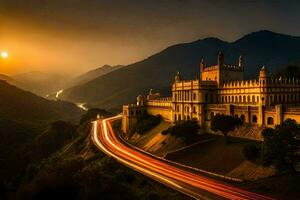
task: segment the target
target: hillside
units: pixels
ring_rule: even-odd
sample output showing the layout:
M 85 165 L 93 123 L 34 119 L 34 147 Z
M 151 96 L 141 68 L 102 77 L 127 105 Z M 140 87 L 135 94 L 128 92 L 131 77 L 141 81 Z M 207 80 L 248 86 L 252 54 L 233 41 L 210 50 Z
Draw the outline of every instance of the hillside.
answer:
M 15 85 L 23 89 L 28 90 L 38 95 L 43 96 L 47 94 L 55 92 L 66 86 L 67 83 L 70 79 L 71 78 L 64 75 L 53 74 L 36 71 L 31 71 L 33 72 L 29 72 L 20 74 L 18 74 L 11 77 L 19 83 Z
M 122 67 L 122 65 L 111 66 L 109 65 L 103 65 L 103 66 L 89 71 L 83 74 L 78 76 L 71 81 L 70 85 L 72 86 L 76 85 L 83 84 L 98 77 L 106 74 L 113 71 L 118 69 Z
M 72 103 L 61 101 L 53 101 L 47 100 L 34 94 L 20 89 L 15 86 L 9 84 L 1 79 L 0 84 L 0 118 L 23 122 L 35 123 L 39 124 L 45 122 L 49 122 L 56 120 L 78 120 L 82 113 L 82 110 Z
M 148 92 L 150 88 L 159 89 L 163 94 L 167 94 L 172 83 L 175 72 L 180 71 L 185 79 L 195 78 L 199 71 L 198 64 L 202 57 L 206 64 L 215 64 L 218 50 L 224 51 L 225 57 L 225 63 L 232 64 L 236 63 L 240 54 L 244 56 L 246 66 L 245 71 L 246 77 L 257 77 L 258 69 L 264 64 L 273 74 L 283 66 L 294 61 L 299 60 L 300 56 L 300 37 L 296 37 L 267 31 L 259 31 L 247 35 L 236 41 L 231 43 L 220 40 L 216 38 L 209 38 L 189 43 L 174 45 L 142 61 L 127 66 L 102 76 L 83 84 L 65 90 L 61 98 L 76 102 L 85 102 L 93 106 L 109 108 L 120 108 L 121 104 L 133 102 L 138 94 L 144 94 Z

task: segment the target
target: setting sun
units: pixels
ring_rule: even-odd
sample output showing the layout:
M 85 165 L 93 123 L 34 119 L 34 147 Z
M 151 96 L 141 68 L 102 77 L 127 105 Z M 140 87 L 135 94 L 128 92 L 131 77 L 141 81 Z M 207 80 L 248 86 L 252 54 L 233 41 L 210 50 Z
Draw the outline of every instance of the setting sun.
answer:
M 9 57 L 9 56 L 8 52 L 4 51 L 2 52 L 1 53 L 1 57 L 5 59 Z

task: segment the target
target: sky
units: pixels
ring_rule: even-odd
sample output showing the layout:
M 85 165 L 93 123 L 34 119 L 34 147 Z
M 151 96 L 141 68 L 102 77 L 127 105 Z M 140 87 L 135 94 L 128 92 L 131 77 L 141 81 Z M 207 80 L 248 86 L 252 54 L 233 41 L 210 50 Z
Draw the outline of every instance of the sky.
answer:
M 74 76 L 91 69 L 99 67 L 105 64 L 116 65 L 120 64 L 125 65 L 139 61 L 152 55 L 174 44 L 189 42 L 208 37 L 216 37 L 228 41 L 234 41 L 248 33 L 264 29 L 287 34 L 300 36 L 300 1 L 296 1 L 239 0 L 150 0 L 25 0 L 0 0 L 0 51 L 9 51 L 9 57 L 5 59 L 0 59 L 0 74 L 12 75 L 32 71 L 39 71 L 53 73 L 63 73 L 67 75 Z

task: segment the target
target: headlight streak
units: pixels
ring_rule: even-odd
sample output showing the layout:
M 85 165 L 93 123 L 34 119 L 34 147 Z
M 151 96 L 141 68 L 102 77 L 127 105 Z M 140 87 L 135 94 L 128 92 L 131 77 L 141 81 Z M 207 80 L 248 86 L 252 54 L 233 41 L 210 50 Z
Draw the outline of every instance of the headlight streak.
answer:
M 150 175 L 158 179 L 168 183 L 172 187 L 184 193 L 184 191 L 188 191 L 190 196 L 196 197 L 190 189 L 184 188 L 171 180 L 175 180 L 184 183 L 219 196 L 231 199 L 271 199 L 271 198 L 260 195 L 227 185 L 209 178 L 205 177 L 177 168 L 166 163 L 156 158 L 156 159 L 121 144 L 119 140 L 115 136 L 109 122 L 120 118 L 122 116 L 120 115 L 103 120 L 101 125 L 102 125 L 103 145 L 98 138 L 98 121 L 94 121 L 93 132 L 93 138 L 98 147 L 107 154 L 113 157 L 123 163 L 141 172 L 146 175 Z M 117 153 L 121 154 L 118 157 Z M 201 197 L 201 194 L 196 195 Z M 107 148 L 110 146 L 111 149 Z
M 107 150 L 102 144 L 99 140 L 97 136 L 97 134 L 98 124 L 96 120 L 94 123 L 94 139 L 97 144 L 101 149 L 103 151 L 107 154 L 123 163 L 135 169 L 138 169 L 139 171 L 144 172 L 150 174 L 150 175 L 162 180 L 172 185 L 177 188 L 181 188 L 181 186 L 163 177 L 151 172 L 151 171 L 144 169 L 123 159 L 121 158 L 120 158 Z

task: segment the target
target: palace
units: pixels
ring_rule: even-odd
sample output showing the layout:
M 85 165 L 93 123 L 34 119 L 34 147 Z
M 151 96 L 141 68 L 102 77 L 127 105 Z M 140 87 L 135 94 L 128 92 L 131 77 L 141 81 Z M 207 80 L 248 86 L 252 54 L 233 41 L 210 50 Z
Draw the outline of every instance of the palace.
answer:
M 160 114 L 164 119 L 173 122 L 180 120 L 188 120 L 193 119 L 198 120 L 200 126 L 204 129 L 210 130 L 210 122 L 213 117 L 218 114 L 224 114 L 238 117 L 246 124 L 262 127 L 273 127 L 278 124 L 289 118 L 294 119 L 300 124 L 300 107 L 298 103 L 300 102 L 300 80 L 292 78 L 273 78 L 269 76 L 266 68 L 262 67 L 258 74 L 258 78 L 253 80 L 244 80 L 244 62 L 242 56 L 239 57 L 236 65 L 228 65 L 224 63 L 224 56 L 222 52 L 219 52 L 217 58 L 217 65 L 207 66 L 202 60 L 200 64 L 200 77 L 195 80 L 184 80 L 178 71 L 175 77 L 172 87 L 172 97 L 161 98 L 159 93 L 154 93 L 151 89 L 148 96 L 137 96 L 137 104 L 123 105 L 123 111 L 122 128 L 125 133 L 135 124 L 139 116 L 145 113 L 156 115 Z

